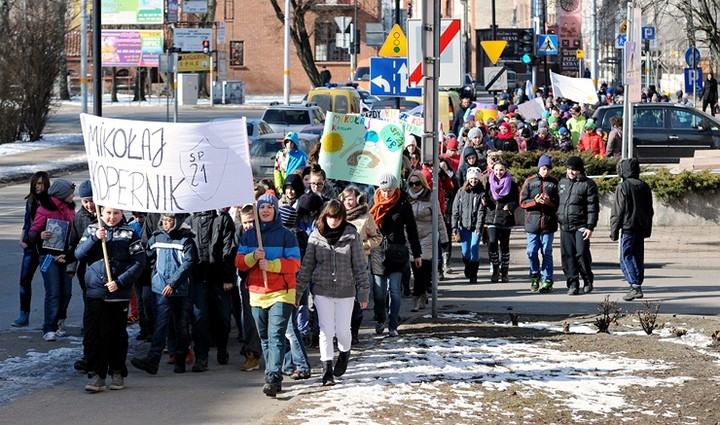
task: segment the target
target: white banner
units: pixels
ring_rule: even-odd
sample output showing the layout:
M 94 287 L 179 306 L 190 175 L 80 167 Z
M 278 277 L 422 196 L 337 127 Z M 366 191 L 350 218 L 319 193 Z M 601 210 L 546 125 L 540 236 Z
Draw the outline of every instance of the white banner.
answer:
M 569 77 L 554 73 L 550 71 L 551 82 L 553 94 L 556 98 L 560 97 L 572 100 L 582 104 L 594 104 L 599 101 L 595 90 L 595 86 L 592 80 L 588 78 L 577 78 Z
M 538 97 L 538 98 L 518 104 L 518 111 L 524 119 L 540 119 L 542 115 L 545 110 L 544 106 L 543 99 Z
M 245 118 L 237 120 L 194 124 L 138 121 L 103 118 L 81 113 L 81 121 L 95 203 L 129 211 L 189 213 L 246 204 L 254 202 L 253 178 L 251 169 Z

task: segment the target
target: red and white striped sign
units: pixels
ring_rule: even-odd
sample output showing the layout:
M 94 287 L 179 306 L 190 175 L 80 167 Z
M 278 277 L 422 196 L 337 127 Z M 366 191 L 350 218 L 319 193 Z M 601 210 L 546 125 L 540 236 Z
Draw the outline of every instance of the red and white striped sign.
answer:
M 439 87 L 459 87 L 463 85 L 463 71 L 465 67 L 463 63 L 461 36 L 460 38 L 461 23 L 460 19 L 443 19 L 441 23 L 440 48 L 440 70 Z M 424 55 L 422 51 L 422 35 L 421 20 L 411 19 L 408 22 L 408 62 L 411 72 L 408 79 L 410 87 L 422 85 L 422 63 Z

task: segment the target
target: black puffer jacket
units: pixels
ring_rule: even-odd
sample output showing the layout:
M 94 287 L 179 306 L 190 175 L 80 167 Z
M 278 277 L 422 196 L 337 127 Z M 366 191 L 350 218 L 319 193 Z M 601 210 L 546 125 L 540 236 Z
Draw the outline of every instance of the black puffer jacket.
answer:
M 195 235 L 194 239 L 198 252 L 198 262 L 193 272 L 197 282 L 220 283 L 234 283 L 236 270 L 234 264 L 237 253 L 237 245 L 235 237 L 235 227 L 231 217 L 226 213 L 220 213 L 216 210 L 194 213 L 186 219 L 185 223 Z
M 558 210 L 558 219 L 561 229 L 568 232 L 576 231 L 582 228 L 586 228 L 593 231 L 597 225 L 599 209 L 599 199 L 597 187 L 594 181 L 583 174 L 576 179 L 570 179 L 566 176 L 559 180 L 559 196 L 560 202 Z
M 106 227 L 106 242 L 112 278 L 118 286 L 118 290 L 110 293 L 105 286 L 108 281 L 101 241 L 95 236 L 98 229 L 98 223 L 90 224 L 85 231 L 75 251 L 75 255 L 79 261 L 87 262 L 87 270 L 85 278 L 86 289 L 86 297 L 96 299 L 119 300 L 129 300 L 131 296 L 132 285 L 142 272 L 145 262 L 145 252 L 139 237 L 123 218 L 118 225 L 111 227 Z
M 558 181 L 555 177 L 548 175 L 543 179 L 538 173 L 527 178 L 524 183 L 521 190 L 520 207 L 526 210 L 525 217 L 525 231 L 529 233 L 539 234 L 546 233 L 554 233 L 558 228 L 558 224 L 557 213 L 559 201 L 558 186 Z M 542 193 L 549 197 L 549 202 L 543 204 L 536 202 L 535 196 Z
M 648 184 L 639 179 L 640 167 L 637 158 L 629 158 L 621 161 L 618 165 L 620 177 L 624 180 L 616 188 L 614 201 L 611 208 L 610 226 L 611 238 L 617 240 L 621 229 L 635 233 L 641 233 L 646 238 L 651 236 L 652 230 L 652 221 L 654 213 L 652 201 L 652 191 Z
M 497 200 L 493 199 L 489 186 L 485 196 L 487 211 L 485 217 L 485 224 L 503 227 L 511 227 L 515 225 L 514 211 L 519 206 L 519 190 L 517 185 L 513 179 L 509 194 Z M 509 210 L 504 210 L 505 206 L 508 206 Z M 493 178 L 491 174 L 489 178 Z
M 73 221 L 70 231 L 68 241 L 70 249 L 74 251 L 83 235 L 86 228 L 91 224 L 97 222 L 97 218 L 95 214 L 91 213 L 81 206 L 78 210 Z M 77 261 L 68 265 L 67 270 L 68 273 L 77 273 L 79 278 L 85 279 L 84 278 L 86 267 L 86 263 Z

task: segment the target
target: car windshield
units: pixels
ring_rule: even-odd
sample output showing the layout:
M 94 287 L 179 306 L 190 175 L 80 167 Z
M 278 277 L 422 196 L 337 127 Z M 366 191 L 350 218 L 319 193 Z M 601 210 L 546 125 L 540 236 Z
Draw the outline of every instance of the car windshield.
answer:
M 312 102 L 316 104 L 325 111 L 332 111 L 332 96 L 328 94 L 317 94 L 312 97 Z
M 356 70 L 353 80 L 365 81 L 369 81 L 370 77 L 369 71 L 369 67 L 358 67 Z
M 301 125 L 309 125 L 310 121 L 308 111 L 299 109 L 297 110 L 283 110 L 267 109 L 263 118 L 263 120 L 269 123 L 276 124 Z

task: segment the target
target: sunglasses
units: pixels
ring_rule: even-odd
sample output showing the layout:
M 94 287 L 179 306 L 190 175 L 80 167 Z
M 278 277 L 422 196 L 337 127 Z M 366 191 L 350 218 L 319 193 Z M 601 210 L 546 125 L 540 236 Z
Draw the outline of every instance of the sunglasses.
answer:
M 311 181 L 310 186 L 317 187 L 324 187 L 325 184 L 322 182 L 312 182 Z
M 412 187 L 422 186 L 422 184 L 421 182 L 416 180 L 417 181 L 410 181 L 409 180 L 408 185 Z

